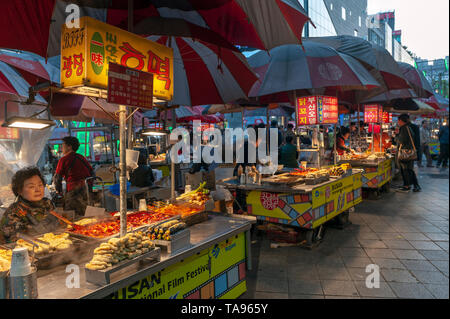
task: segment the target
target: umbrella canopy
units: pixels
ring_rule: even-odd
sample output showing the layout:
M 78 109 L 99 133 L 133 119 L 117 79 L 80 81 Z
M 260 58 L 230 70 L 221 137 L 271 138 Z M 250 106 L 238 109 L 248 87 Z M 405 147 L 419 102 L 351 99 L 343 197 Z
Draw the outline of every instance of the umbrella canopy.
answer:
M 34 85 L 40 81 L 48 81 L 56 83 L 60 83 L 60 69 L 48 63 L 47 64 L 44 58 L 33 53 L 19 51 L 1 50 L 0 48 L 0 61 L 4 62 L 15 68 L 29 84 Z
M 407 113 L 415 115 L 430 114 L 436 113 L 432 107 L 418 99 L 408 99 L 406 100 L 400 100 L 394 101 L 388 104 L 384 105 L 384 109 L 390 112 L 397 113 Z
M 52 99 L 50 108 L 52 117 L 59 120 L 66 120 L 84 122 L 91 122 L 93 118 L 97 122 L 106 124 L 117 123 L 112 117 L 107 114 L 90 99 L 87 97 L 79 95 L 75 95 L 60 93 L 55 93 Z M 97 101 L 105 110 L 111 114 L 113 114 L 120 110 L 117 105 L 108 103 L 102 99 L 98 99 Z
M 301 37 L 304 25 L 309 19 L 304 10 L 297 0 L 210 0 L 206 1 L 190 0 L 167 1 L 155 0 L 134 0 L 133 5 L 133 22 L 137 28 L 140 24 L 143 28 L 152 23 L 146 20 L 156 17 L 183 19 L 191 23 L 219 34 L 229 42 L 235 45 L 247 46 L 267 50 L 283 44 L 301 44 Z M 60 31 L 69 13 L 66 12 L 67 4 L 74 3 L 80 5 L 80 16 L 90 16 L 106 23 L 126 29 L 128 24 L 128 2 L 116 0 L 108 1 L 101 0 L 81 1 L 47 0 L 34 1 L 20 0 L 0 1 L 0 29 L 11 31 L 0 34 L 0 47 L 4 47 L 34 52 L 42 56 L 53 56 L 59 54 L 60 42 Z M 145 35 L 152 34 L 143 29 Z
M 423 74 L 418 70 L 411 65 L 406 63 L 400 62 L 398 64 L 402 70 L 405 77 L 408 81 L 410 85 L 414 90 L 418 98 L 427 98 L 433 95 L 434 91 L 430 84 Z
M 313 38 L 309 38 L 309 40 L 325 44 L 332 47 L 338 51 L 351 56 L 361 62 L 369 70 L 372 75 L 381 85 L 381 86 L 377 94 L 380 94 L 382 91 L 409 88 L 409 86 L 400 67 L 388 51 L 381 47 L 373 44 L 361 38 L 345 35 L 341 36 Z
M 289 102 L 289 92 L 296 91 L 298 96 L 310 94 L 325 94 L 335 96 L 344 91 L 372 89 L 381 86 L 357 60 L 345 54 L 338 52 L 332 48 L 316 42 L 304 41 L 304 51 L 300 46 L 292 45 L 281 46 L 270 51 L 270 55 L 262 50 L 249 58 L 249 63 L 260 77 L 258 81 L 252 89 L 249 96 L 254 97 L 260 97 L 260 101 L 269 102 Z
M 188 38 L 160 36 L 151 36 L 148 39 L 173 48 L 174 52 L 174 87 L 176 87 L 171 105 L 185 105 L 189 106 L 204 105 L 210 103 L 226 103 L 239 99 L 246 98 L 252 86 L 258 79 L 251 69 L 245 58 L 241 53 L 226 49 L 220 49 L 216 46 L 202 41 L 194 41 Z
M 21 75 L 18 70 L 6 63 L 0 61 L 0 95 L 6 97 L 13 99 L 17 99 L 21 101 L 26 101 L 29 96 L 28 92 L 30 85 Z M 37 94 L 35 98 L 35 102 L 45 105 L 47 104 L 46 100 L 42 96 Z

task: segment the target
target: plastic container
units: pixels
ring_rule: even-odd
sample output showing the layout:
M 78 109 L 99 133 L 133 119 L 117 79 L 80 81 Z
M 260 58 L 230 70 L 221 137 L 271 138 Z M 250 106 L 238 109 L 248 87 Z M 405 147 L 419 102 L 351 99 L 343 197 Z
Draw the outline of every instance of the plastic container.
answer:
M 29 275 L 32 271 L 31 265 L 28 253 L 28 249 L 25 247 L 18 247 L 13 250 L 12 254 L 11 263 L 10 276 L 16 277 L 17 276 L 25 276 Z
M 139 211 L 146 211 L 148 210 L 147 206 L 146 199 L 140 199 L 139 202 Z
M 109 190 L 111 193 L 112 194 L 116 196 L 120 196 L 120 184 L 115 184 L 111 186 L 110 185 Z M 129 182 L 127 182 L 127 191 L 128 191 L 131 185 L 131 183 Z

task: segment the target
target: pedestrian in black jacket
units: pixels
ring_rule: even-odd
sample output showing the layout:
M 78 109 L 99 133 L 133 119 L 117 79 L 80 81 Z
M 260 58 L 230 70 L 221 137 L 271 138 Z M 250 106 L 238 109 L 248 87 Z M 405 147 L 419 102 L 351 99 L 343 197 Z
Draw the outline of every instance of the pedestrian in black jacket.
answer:
M 397 139 L 399 148 L 410 150 L 417 149 L 415 145 L 415 134 L 412 128 L 409 119 L 409 115 L 405 114 L 401 114 L 398 119 L 398 123 L 400 127 L 399 132 Z M 403 178 L 404 186 L 396 191 L 403 192 L 409 192 L 411 189 L 411 185 L 415 186 L 413 192 L 420 192 L 421 188 L 418 182 L 417 177 L 414 171 L 414 160 L 410 160 L 406 161 L 399 161 L 399 164 Z

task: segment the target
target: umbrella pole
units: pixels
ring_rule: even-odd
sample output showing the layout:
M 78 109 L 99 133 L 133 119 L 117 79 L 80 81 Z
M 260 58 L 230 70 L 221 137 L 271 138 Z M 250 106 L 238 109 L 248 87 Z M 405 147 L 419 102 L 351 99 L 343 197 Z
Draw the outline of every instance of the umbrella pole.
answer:
M 374 125 L 372 122 L 372 153 L 374 153 L 375 135 L 374 129 Z
M 358 113 L 357 117 L 358 125 L 358 143 L 361 143 L 360 128 L 360 104 L 358 104 Z
M 125 130 L 126 120 L 126 106 L 120 104 L 119 109 L 119 130 L 120 152 L 120 160 L 119 165 L 120 175 L 119 179 L 120 191 L 120 236 L 122 237 L 126 235 L 127 231 L 127 215 L 126 217 L 127 209 L 127 201 L 126 178 L 126 134 Z
M 382 148 L 382 138 L 383 130 L 382 123 L 380 123 L 380 138 L 379 142 L 380 148 L 379 147 L 380 153 L 383 151 Z
M 171 157 L 171 199 L 175 201 L 175 163 L 174 161 L 175 159 Z M 173 107 L 172 112 L 172 126 L 175 130 L 176 123 L 175 114 L 175 110 Z M 172 151 L 172 155 L 174 155 L 173 153 Z M 173 145 L 172 146 L 173 148 Z
M 337 126 L 338 125 L 334 124 L 334 144 L 333 142 L 334 146 L 334 165 L 338 164 L 337 163 L 337 153 L 336 138 L 336 134 Z

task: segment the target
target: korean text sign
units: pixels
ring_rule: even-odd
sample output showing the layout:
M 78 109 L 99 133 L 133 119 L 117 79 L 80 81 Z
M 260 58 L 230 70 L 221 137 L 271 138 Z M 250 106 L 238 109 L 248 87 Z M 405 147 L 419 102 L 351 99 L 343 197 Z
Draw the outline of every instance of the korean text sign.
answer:
M 333 124 L 338 122 L 338 103 L 337 98 L 333 97 L 321 96 L 311 96 L 307 97 L 302 97 L 297 99 L 297 125 Z
M 154 74 L 153 91 L 153 96 L 165 100 L 171 100 L 173 96 L 173 50 L 158 43 L 150 41 L 137 35 L 88 17 L 82 17 L 80 21 L 80 28 L 68 28 L 64 25 L 61 32 L 61 83 L 63 87 L 85 86 L 106 89 L 108 85 L 108 75 L 109 61 L 134 69 Z
M 108 75 L 109 78 L 108 83 L 108 96 L 107 100 L 109 103 L 120 104 L 145 108 L 152 108 L 153 104 L 153 82 L 154 78 L 152 74 L 128 68 L 118 64 L 110 63 Z
M 381 105 L 365 105 L 364 108 L 364 122 L 367 123 L 380 123 L 382 120 L 383 110 Z

